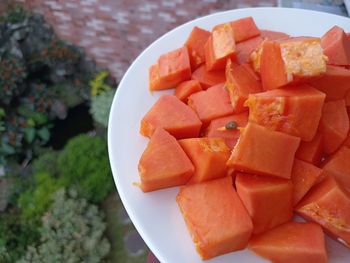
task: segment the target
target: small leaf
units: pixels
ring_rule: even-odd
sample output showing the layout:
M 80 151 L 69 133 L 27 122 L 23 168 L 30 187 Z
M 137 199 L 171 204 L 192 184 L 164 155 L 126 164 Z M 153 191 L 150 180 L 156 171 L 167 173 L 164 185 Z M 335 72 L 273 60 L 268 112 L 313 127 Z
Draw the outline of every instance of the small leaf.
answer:
M 43 128 L 39 129 L 37 133 L 40 138 L 41 138 L 44 143 L 46 143 L 50 138 L 50 132 L 48 128 L 46 127 L 41 127 Z
M 34 141 L 35 135 L 35 128 L 31 127 L 27 128 L 25 128 L 24 131 L 25 139 L 28 143 L 32 143 Z
M 1 148 L 0 148 L 2 153 L 8 155 L 14 154 L 15 152 L 15 151 L 14 147 L 6 143 L 2 143 Z

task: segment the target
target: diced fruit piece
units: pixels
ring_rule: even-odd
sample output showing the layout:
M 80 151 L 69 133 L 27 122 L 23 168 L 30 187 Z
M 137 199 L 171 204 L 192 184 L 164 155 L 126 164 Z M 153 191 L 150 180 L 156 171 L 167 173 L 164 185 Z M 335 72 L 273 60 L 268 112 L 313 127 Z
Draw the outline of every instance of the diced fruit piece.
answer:
M 264 41 L 260 47 L 262 50 L 254 52 L 253 57 L 255 68 L 260 66 L 260 70 L 262 80 L 263 88 L 267 90 L 275 89 L 286 85 L 312 79 L 320 76 L 326 72 L 326 58 L 321 47 L 319 38 L 292 38 L 277 42 L 269 41 Z
M 178 98 L 185 103 L 187 103 L 187 100 L 190 95 L 197 92 L 202 90 L 200 83 L 196 80 L 189 80 L 181 83 L 176 87 L 174 95 Z
M 313 165 L 303 161 L 296 159 L 295 159 L 292 171 L 292 174 L 291 178 L 293 185 L 293 205 L 296 205 L 307 193 L 320 177 L 323 171 L 319 168 Z
M 156 65 L 151 66 L 149 72 L 150 81 L 149 84 L 149 90 L 161 90 L 166 89 L 173 88 L 180 83 L 191 78 L 191 70 L 188 52 L 186 47 L 183 47 L 167 53 L 160 56 Z
M 174 137 L 164 130 L 162 129 L 156 129 L 140 159 L 138 166 L 141 182 L 141 187 L 142 191 L 147 192 L 169 187 L 181 185 L 185 184 L 190 179 L 194 172 L 194 167 L 189 159 Z
M 320 164 L 322 156 L 323 147 L 322 140 L 322 136 L 320 133 L 316 133 L 316 134 L 312 140 L 308 142 L 302 141 L 297 151 L 295 156 L 299 159 L 317 166 Z
M 327 161 L 323 168 L 327 175 L 332 176 L 347 190 L 350 191 L 350 148 L 343 146 L 332 156 Z
M 194 71 L 192 75 L 192 79 L 197 80 L 198 80 L 204 90 L 212 86 L 225 82 L 225 70 L 213 71 L 208 72 L 205 67 L 205 65 L 201 65 L 196 71 Z
M 321 40 L 321 44 L 325 54 L 328 58 L 328 63 L 335 65 L 350 65 L 350 40 L 346 36 L 344 30 L 337 26 L 335 26 L 325 33 Z
M 232 27 L 234 32 L 234 38 L 236 43 L 241 42 L 243 41 L 251 38 L 260 35 L 260 31 L 257 27 L 252 17 L 246 17 L 231 22 Z
M 204 46 L 206 42 L 210 36 L 210 32 L 199 27 L 195 26 L 191 32 L 186 42 L 185 41 L 185 45 L 188 49 L 189 56 L 192 69 L 195 70 L 200 65 L 204 63 L 205 61 L 205 57 Z
M 345 99 L 346 106 L 349 107 L 350 107 L 350 89 L 345 96 L 344 100 Z
M 249 70 L 247 66 L 240 65 L 236 65 L 231 62 L 232 61 L 228 59 L 226 67 L 226 87 L 229 93 L 232 106 L 235 113 L 240 113 L 248 110 L 248 108 L 244 106 L 244 104 L 250 94 L 261 92 L 262 88 L 260 83 Z
M 212 120 L 206 131 L 206 137 L 223 138 L 230 149 L 233 149 L 237 142 L 239 138 L 240 134 L 239 127 L 245 127 L 248 121 L 248 113 L 244 111 L 244 113 L 227 116 Z
M 327 69 L 325 74 L 320 78 L 309 83 L 314 87 L 326 94 L 326 101 L 339 100 L 344 98 L 350 89 L 350 70 L 340 67 L 329 65 L 327 65 Z
M 269 231 L 263 234 L 255 236 L 252 238 L 249 244 L 250 249 L 260 256 L 276 263 L 312 263 L 310 262 L 324 263 L 328 263 L 324 234 L 321 227 L 314 223 L 288 222 Z
M 205 124 L 209 124 L 210 121 L 217 118 L 233 114 L 233 110 L 228 93 L 225 89 L 224 84 L 219 84 L 210 88 L 205 91 L 201 91 L 193 94 L 188 98 L 188 105 L 196 111 L 201 121 Z
M 349 129 L 349 120 L 344 100 L 340 100 L 336 101 L 331 101 L 324 104 L 322 117 L 320 123 L 320 131 L 322 135 L 324 152 L 327 154 L 331 154 L 337 150 L 345 140 L 347 136 Z
M 268 90 L 275 89 L 281 87 L 285 85 L 289 82 L 285 69 L 281 51 L 280 44 L 276 42 L 268 41 L 264 41 L 261 46 L 261 51 L 257 50 L 257 56 L 258 63 L 253 63 L 260 67 L 259 71 L 261 75 L 262 83 L 264 90 Z M 259 54 L 262 56 L 259 59 Z
M 314 186 L 311 190 L 299 203 L 296 208 L 297 213 L 309 220 L 315 221 L 319 224 L 339 242 L 348 247 L 350 247 L 350 193 L 341 187 L 331 176 L 327 176 L 322 182 Z
M 239 64 L 248 63 L 250 62 L 250 56 L 252 52 L 258 48 L 261 43 L 262 43 L 263 39 L 261 36 L 256 36 L 258 37 L 255 37 L 239 43 L 236 46 L 236 58 Z
M 249 95 L 246 105 L 249 107 L 249 121 L 257 123 L 270 129 L 279 131 L 299 137 L 305 141 L 310 141 L 315 136 L 322 113 L 322 109 L 324 102 L 325 94 L 305 84 L 299 86 L 282 88 Z
M 188 183 L 196 183 L 218 178 L 226 176 L 227 172 L 227 168 L 226 163 L 230 155 L 230 150 L 225 143 L 224 139 L 220 138 L 192 138 L 188 139 L 185 139 L 178 141 L 183 149 L 192 162 L 195 168 L 195 172 L 191 179 Z
M 196 113 L 188 106 L 182 102 L 176 97 L 172 95 L 162 95 L 158 100 L 146 114 L 141 121 L 140 133 L 145 136 L 151 137 L 156 128 L 163 128 L 171 134 L 178 139 L 185 138 L 198 137 L 202 124 Z
M 290 179 L 295 154 L 301 139 L 287 134 L 270 130 L 262 126 L 249 122 L 245 128 L 241 129 L 241 135 L 239 140 L 232 153 L 228 162 L 228 166 L 238 170 L 250 173 L 274 176 L 283 178 Z
M 291 220 L 293 215 L 293 186 L 290 180 L 276 178 L 258 175 L 246 174 L 238 173 L 235 181 L 237 192 L 239 196 L 251 217 L 254 227 L 253 234 L 258 234 Z
M 289 35 L 282 32 L 267 30 L 260 30 L 261 35 L 260 36 L 264 39 L 271 40 L 271 41 L 275 40 L 279 40 L 289 38 Z
M 215 26 L 208 40 L 205 45 L 205 55 L 206 67 L 207 71 L 217 70 L 220 69 L 224 69 L 226 65 L 226 60 L 229 58 L 234 58 L 236 49 L 235 46 L 234 34 L 233 29 L 230 23 L 222 24 Z
M 204 260 L 220 255 L 245 248 L 250 238 L 253 227 L 252 222 L 249 215 L 238 196 L 233 186 L 231 176 L 219 179 L 213 180 L 197 184 L 192 184 L 181 187 L 176 199 L 198 252 Z

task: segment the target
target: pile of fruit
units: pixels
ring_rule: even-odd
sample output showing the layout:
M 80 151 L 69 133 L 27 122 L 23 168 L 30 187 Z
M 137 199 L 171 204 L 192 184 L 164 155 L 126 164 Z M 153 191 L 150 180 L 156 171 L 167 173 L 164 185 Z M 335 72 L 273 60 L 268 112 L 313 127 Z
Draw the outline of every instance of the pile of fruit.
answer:
M 158 60 L 149 70 L 149 89 L 153 91 L 175 88 L 174 95 L 162 95 L 141 120 L 140 134 L 151 138 L 139 162 L 140 188 L 145 192 L 176 186 L 181 186 L 176 199 L 197 250 L 203 260 L 248 247 L 257 254 L 274 262 L 327 262 L 324 231 L 345 246 L 350 247 L 350 145 L 348 108 L 350 104 L 350 36 L 336 25 L 321 37 L 292 37 L 284 33 L 258 29 L 252 17 L 248 17 L 215 26 L 210 32 L 195 26 L 182 47 L 160 56 Z M 303 217 L 307 222 L 293 222 L 294 213 Z

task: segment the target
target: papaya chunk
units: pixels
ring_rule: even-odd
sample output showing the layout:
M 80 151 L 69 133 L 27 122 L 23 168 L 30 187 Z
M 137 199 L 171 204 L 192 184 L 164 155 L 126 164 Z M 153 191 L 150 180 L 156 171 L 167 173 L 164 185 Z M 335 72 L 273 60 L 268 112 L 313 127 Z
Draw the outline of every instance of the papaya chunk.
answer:
M 260 35 L 260 31 L 257 27 L 252 17 L 246 17 L 236 20 L 232 21 L 231 24 L 232 27 L 234 32 L 234 38 L 236 43 L 241 42 L 256 36 Z
M 205 65 L 202 65 L 193 72 L 192 77 L 193 80 L 198 80 L 204 90 L 208 88 L 225 82 L 225 72 L 224 70 L 212 71 L 208 72 L 205 67 Z
M 281 224 L 290 221 L 293 216 L 293 186 L 290 180 L 276 178 L 258 175 L 237 173 L 235 182 L 238 195 L 251 216 L 254 228 L 253 229 L 253 234 L 258 234 L 264 232 Z
M 205 55 L 206 67 L 207 71 L 217 70 L 225 68 L 227 59 L 235 57 L 236 46 L 234 36 L 234 32 L 232 27 L 230 23 L 224 23 L 226 24 L 221 24 L 214 27 L 212 31 L 211 35 L 205 45 Z
M 168 95 L 164 94 L 158 100 L 146 114 L 141 121 L 140 133 L 145 136 L 151 137 L 156 128 L 163 128 L 171 134 L 178 139 L 194 137 L 198 137 L 202 124 L 196 113 L 188 106 L 182 102 L 176 97 L 172 95 Z
M 332 156 L 329 158 L 323 167 L 323 170 L 328 174 L 326 175 L 332 176 L 345 188 L 349 191 L 350 191 L 350 148 L 343 146 Z
M 328 263 L 328 258 L 325 243 L 324 234 L 321 227 L 314 223 L 288 222 L 269 231 L 263 234 L 255 236 L 250 241 L 249 246 L 256 254 L 273 262 L 284 263 L 308 263 L 312 262 L 323 263 Z
M 176 87 L 174 95 L 182 101 L 182 102 L 187 103 L 187 100 L 190 95 L 197 92 L 202 90 L 200 83 L 196 80 L 189 80 L 181 83 Z
M 150 67 L 149 74 L 149 88 L 151 91 L 156 90 L 160 90 L 173 88 L 180 83 L 191 78 L 191 69 L 188 52 L 186 46 L 167 53 L 160 56 L 156 64 Z
M 198 252 L 203 259 L 209 259 L 230 252 L 243 249 L 247 246 L 253 227 L 250 217 L 233 187 L 231 176 L 201 183 L 188 185 L 181 187 L 176 199 L 181 211 L 189 231 L 196 246 Z
M 262 43 L 263 39 L 261 36 L 256 36 L 256 37 L 249 39 L 239 43 L 237 43 L 236 48 L 236 57 L 237 61 L 239 64 L 248 63 L 250 62 L 250 56 L 252 52 L 258 48 L 261 43 Z
M 320 164 L 322 156 L 323 150 L 323 143 L 322 136 L 320 133 L 316 133 L 316 134 L 312 140 L 308 142 L 302 141 L 297 151 L 295 156 L 299 159 L 317 166 Z
M 334 65 L 350 65 L 350 39 L 346 35 L 343 29 L 337 26 L 334 26 L 322 36 L 321 41 L 321 45 L 324 51 L 324 53 L 328 58 L 328 63 Z
M 191 32 L 188 38 L 185 43 L 186 48 L 187 47 L 188 51 L 192 70 L 194 70 L 199 67 L 199 66 L 205 62 L 205 57 L 204 46 L 206 42 L 210 36 L 210 32 L 199 27 L 195 26 Z
M 320 123 L 320 131 L 322 135 L 323 141 L 323 149 L 326 154 L 331 154 L 335 152 L 342 144 L 345 140 L 349 131 L 349 120 L 344 100 L 338 100 L 336 101 L 331 101 L 324 104 L 322 117 Z
M 292 171 L 292 175 L 291 178 L 293 185 L 293 205 L 296 205 L 307 193 L 316 182 L 320 178 L 323 171 L 319 168 L 313 165 L 303 161 L 296 159 L 295 159 Z
M 295 153 L 300 143 L 300 138 L 283 133 L 270 130 L 262 126 L 249 122 L 248 122 L 247 126 L 241 129 L 241 136 L 230 157 L 227 163 L 229 167 L 232 167 L 237 170 L 249 173 L 279 177 L 287 179 L 290 179 L 291 175 L 294 158 Z
M 218 178 L 226 176 L 227 172 L 227 168 L 226 163 L 230 155 L 230 150 L 225 143 L 224 139 L 220 138 L 191 138 L 179 140 L 180 145 L 183 149 L 192 162 L 195 168 L 195 172 L 191 179 L 188 183 L 196 183 Z
M 229 115 L 233 113 L 233 110 L 228 93 L 224 87 L 224 84 L 219 84 L 204 91 L 202 91 L 192 94 L 188 99 L 188 105 L 196 111 L 200 119 L 203 123 L 205 125 L 209 124 L 211 120 L 221 117 Z
M 260 35 L 263 39 L 272 40 L 270 41 L 277 40 L 285 39 L 289 38 L 289 35 L 282 32 L 267 30 L 260 30 Z
M 304 141 L 310 141 L 316 134 L 322 113 L 322 109 L 325 98 L 325 94 L 305 84 L 294 87 L 287 87 L 249 95 L 246 105 L 249 107 L 249 121 L 254 122 L 273 130 L 284 132 L 291 135 L 299 137 Z
M 240 134 L 239 127 L 245 127 L 248 121 L 248 112 L 237 114 L 219 118 L 212 120 L 206 130 L 205 136 L 211 138 L 209 137 L 224 138 L 225 142 L 230 149 L 233 149 L 237 142 L 239 138 Z
M 296 212 L 306 219 L 316 222 L 322 226 L 332 237 L 342 244 L 350 248 L 350 193 L 340 186 L 332 176 L 326 176 L 326 178 L 321 182 L 313 187 L 309 193 L 300 201 L 296 207 Z
M 141 181 L 141 186 L 142 191 L 147 192 L 169 187 L 181 185 L 185 184 L 190 179 L 194 172 L 194 167 L 190 160 L 174 137 L 164 130 L 159 128 L 155 130 L 148 144 L 139 161 L 138 168 Z
M 226 67 L 226 83 L 225 85 L 229 93 L 232 106 L 235 113 L 239 113 L 249 110 L 244 104 L 250 94 L 261 92 L 262 90 L 261 84 L 249 70 L 247 66 L 240 65 L 236 65 L 231 62 L 232 61 L 228 59 Z
M 330 101 L 344 99 L 346 95 L 350 89 L 350 70 L 340 67 L 329 65 L 327 65 L 327 69 L 325 74 L 320 78 L 311 82 L 310 84 L 317 89 L 321 91 L 326 94 L 326 101 Z

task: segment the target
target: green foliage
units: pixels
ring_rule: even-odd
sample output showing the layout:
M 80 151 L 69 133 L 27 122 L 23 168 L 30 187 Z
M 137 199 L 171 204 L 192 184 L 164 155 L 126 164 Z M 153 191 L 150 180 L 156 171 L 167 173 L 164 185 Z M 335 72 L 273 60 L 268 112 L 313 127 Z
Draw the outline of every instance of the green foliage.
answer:
M 107 71 L 101 71 L 94 76 L 96 77 L 89 82 L 89 83 L 91 90 L 91 95 L 92 97 L 96 96 L 101 93 L 106 91 L 111 90 L 111 85 L 110 87 L 107 83 L 106 85 L 106 80 L 109 74 Z
M 86 135 L 80 135 L 70 140 L 58 158 L 58 168 L 59 174 L 65 185 L 72 185 L 76 187 L 82 196 L 91 202 L 98 203 L 105 199 L 108 194 L 113 190 L 113 182 L 108 157 L 106 141 L 100 138 Z
M 44 172 L 34 174 L 35 184 L 33 187 L 29 189 L 20 196 L 18 201 L 18 205 L 21 211 L 21 215 L 23 220 L 28 221 L 40 221 L 40 218 L 51 204 L 53 200 L 51 195 L 58 190 L 63 185 L 61 181 Z
M 34 160 L 32 167 L 34 175 L 35 174 L 44 172 L 49 173 L 56 177 L 58 176 L 58 170 L 57 172 L 58 163 L 57 165 L 58 160 L 59 152 L 51 150 L 47 150 L 47 151 L 41 154 L 38 158 Z
M 22 6 L 17 4 L 12 5 L 8 6 L 8 12 L 3 15 L 0 19 L 0 22 L 7 23 L 15 24 L 22 23 L 28 16 L 28 14 Z
M 40 230 L 41 239 L 41 244 L 29 247 L 26 254 L 18 263 L 50 262 L 50 263 L 73 262 L 99 263 L 103 261 L 110 249 L 110 245 L 108 241 L 104 236 L 104 232 L 106 227 L 104 222 L 97 207 L 89 204 L 86 200 L 77 198 L 77 192 L 71 190 L 67 193 L 63 188 L 54 195 L 54 202 L 49 210 L 43 219 L 43 225 Z
M 105 127 L 107 127 L 108 126 L 109 114 L 113 99 L 115 94 L 115 90 L 108 90 L 94 97 L 93 96 L 91 100 L 91 104 L 90 113 L 91 113 L 94 120 L 98 123 Z

